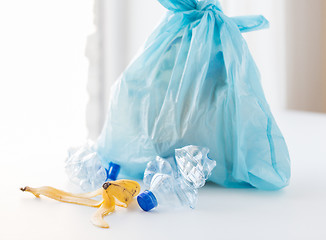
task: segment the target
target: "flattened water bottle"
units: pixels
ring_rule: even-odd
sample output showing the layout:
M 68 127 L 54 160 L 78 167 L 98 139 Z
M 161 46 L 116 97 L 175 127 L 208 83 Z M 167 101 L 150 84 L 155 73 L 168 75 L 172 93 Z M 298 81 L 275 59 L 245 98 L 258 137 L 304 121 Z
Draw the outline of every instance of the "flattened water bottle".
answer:
M 137 198 L 138 204 L 144 211 L 148 211 L 158 206 L 167 207 L 185 207 L 195 208 L 197 201 L 198 189 L 204 185 L 212 170 L 217 163 L 207 157 L 209 149 L 191 145 L 180 149 L 175 149 L 175 157 L 165 158 L 157 157 L 156 160 L 149 162 L 144 173 L 144 183 L 147 190 L 140 194 Z
M 103 183 L 109 180 L 116 180 L 118 176 L 120 169 L 120 165 L 110 162 L 107 169 L 102 166 L 101 159 L 97 152 L 94 150 L 92 142 L 88 142 L 83 146 L 76 149 L 71 149 L 68 151 L 68 155 L 65 168 L 70 180 L 78 185 L 85 191 L 91 191 L 101 187 Z

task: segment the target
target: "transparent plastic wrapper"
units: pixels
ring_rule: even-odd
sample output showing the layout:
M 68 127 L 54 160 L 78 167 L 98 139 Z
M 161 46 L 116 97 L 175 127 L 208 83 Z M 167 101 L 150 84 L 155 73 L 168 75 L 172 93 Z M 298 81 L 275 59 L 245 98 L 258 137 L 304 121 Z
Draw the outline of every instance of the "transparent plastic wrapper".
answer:
M 110 161 L 120 164 L 122 173 L 130 177 L 141 178 L 148 162 L 158 156 L 164 157 L 171 156 L 175 149 L 188 145 L 204 146 L 210 149 L 210 155 L 217 163 L 209 180 L 226 187 L 254 187 L 267 190 L 280 189 L 288 184 L 290 177 L 290 162 L 286 143 L 274 119 L 264 95 L 260 80 L 259 72 L 241 33 L 266 28 L 269 24 L 263 16 L 229 17 L 224 14 L 219 2 L 215 0 L 158 0 L 162 5 L 170 11 L 148 39 L 139 55 L 126 69 L 112 87 L 106 122 L 95 147 L 105 168 Z
M 187 183 L 188 185 L 192 186 L 197 189 L 204 186 L 206 181 L 210 175 L 212 171 L 216 165 L 216 162 L 208 157 L 209 149 L 204 147 L 190 145 L 179 149 L 175 149 L 175 157 L 177 164 L 178 170 Z
M 137 198 L 138 204 L 144 211 L 148 211 L 158 206 L 162 207 L 173 208 L 187 207 L 194 208 L 196 207 L 198 196 L 198 189 L 203 187 L 211 172 L 216 165 L 216 162 L 207 157 L 208 150 L 209 149 L 197 146 L 187 146 L 183 148 L 175 150 L 175 157 L 163 158 L 157 156 L 156 159 L 148 163 L 144 173 L 144 185 L 147 190 L 140 194 Z

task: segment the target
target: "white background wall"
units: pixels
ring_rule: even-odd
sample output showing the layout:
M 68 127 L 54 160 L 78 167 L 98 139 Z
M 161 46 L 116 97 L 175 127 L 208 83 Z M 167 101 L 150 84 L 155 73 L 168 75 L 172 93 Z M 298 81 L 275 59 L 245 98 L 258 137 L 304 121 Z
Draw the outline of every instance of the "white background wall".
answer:
M 288 79 L 287 105 L 289 108 L 320 112 L 326 112 L 326 55 L 325 51 L 326 47 L 326 0 L 316 0 L 312 1 L 306 0 L 286 0 L 286 10 L 288 13 L 286 20 L 287 24 L 287 39 L 286 48 L 288 57 L 287 66 Z
M 88 61 L 84 55 L 87 35 L 93 31 L 92 20 L 93 1 L 66 0 L 15 0 L 13 1 L 0 1 L 0 147 L 1 151 L 12 151 L 13 155 L 19 152 L 26 154 L 22 160 L 29 162 L 27 152 L 37 152 L 45 149 L 49 149 L 53 146 L 63 146 L 63 148 L 83 142 L 87 135 L 85 115 L 85 109 L 88 98 L 86 89 L 88 65 Z M 0 161 L 11 161 L 11 159 L 1 159 Z M 48 155 L 56 153 L 48 150 Z M 26 149 L 32 145 L 34 149 Z

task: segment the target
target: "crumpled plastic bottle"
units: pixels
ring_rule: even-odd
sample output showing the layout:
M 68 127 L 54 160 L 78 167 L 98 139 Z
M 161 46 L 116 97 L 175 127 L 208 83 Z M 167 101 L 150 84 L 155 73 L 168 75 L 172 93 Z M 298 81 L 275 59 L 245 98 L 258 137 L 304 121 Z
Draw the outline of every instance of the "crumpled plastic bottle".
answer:
M 144 175 L 144 184 L 147 189 L 137 197 L 138 204 L 144 211 L 148 211 L 158 206 L 158 205 L 168 207 L 186 207 L 195 208 L 198 196 L 198 189 L 204 185 L 214 167 L 216 166 L 216 162 L 208 158 L 209 149 L 196 146 L 190 145 L 183 148 L 175 150 L 175 157 L 162 158 L 158 156 L 155 160 L 148 163 Z
M 68 155 L 66 161 L 65 169 L 67 174 L 71 181 L 78 185 L 85 191 L 91 191 L 100 188 L 105 181 L 110 180 L 116 180 L 120 170 L 120 166 L 112 162 L 109 163 L 108 169 L 104 168 L 101 163 L 101 158 L 94 148 L 94 142 L 89 141 L 82 146 L 78 148 L 72 148 L 68 150 Z

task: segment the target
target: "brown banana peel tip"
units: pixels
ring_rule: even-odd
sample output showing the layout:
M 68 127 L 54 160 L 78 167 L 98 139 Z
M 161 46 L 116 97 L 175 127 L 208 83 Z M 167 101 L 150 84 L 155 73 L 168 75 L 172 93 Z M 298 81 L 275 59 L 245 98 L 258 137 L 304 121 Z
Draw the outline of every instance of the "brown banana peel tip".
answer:
M 40 196 L 40 194 L 36 192 L 33 191 L 33 188 L 31 188 L 27 186 L 23 187 L 25 188 L 20 188 L 20 190 L 24 192 L 28 192 L 32 193 L 35 197 L 39 198 Z

